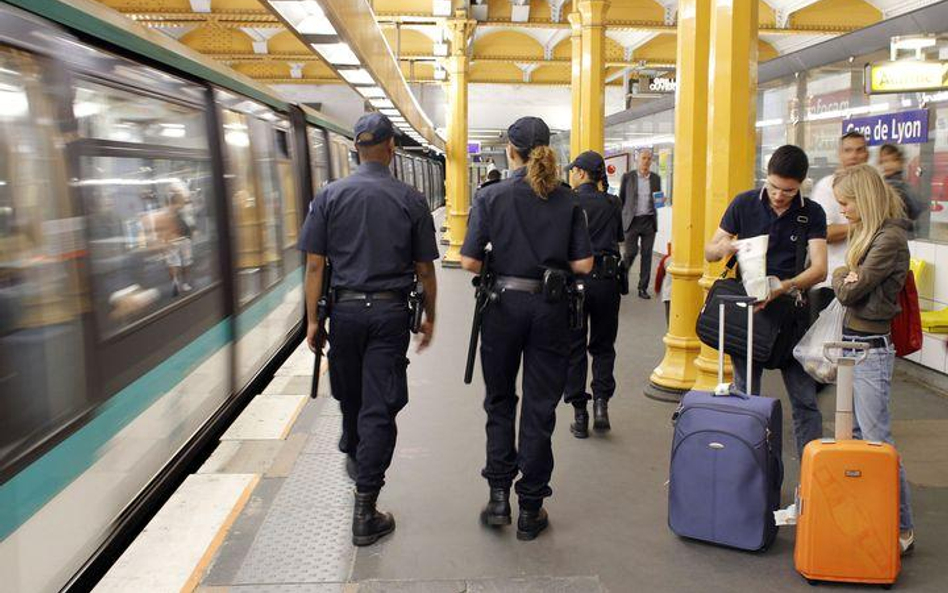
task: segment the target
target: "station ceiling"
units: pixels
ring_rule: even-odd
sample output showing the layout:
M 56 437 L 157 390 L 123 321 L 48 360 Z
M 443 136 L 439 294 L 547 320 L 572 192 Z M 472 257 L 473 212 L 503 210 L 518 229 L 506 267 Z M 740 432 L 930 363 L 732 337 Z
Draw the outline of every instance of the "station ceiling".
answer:
M 264 83 L 326 84 L 340 82 L 332 70 L 273 15 L 262 0 L 98 0 L 143 24 L 161 31 L 200 52 Z M 571 10 L 571 0 L 470 0 L 473 16 L 479 20 L 471 42 L 471 83 L 568 85 L 570 81 L 570 29 L 565 15 Z M 759 0 L 759 58 L 762 62 L 932 3 L 939 0 Z M 678 0 L 612 0 L 607 16 L 607 81 L 619 85 L 624 74 L 654 73 L 674 69 L 676 46 L 675 22 Z M 433 16 L 433 0 L 353 0 L 369 2 L 409 83 L 435 83 L 436 45 L 444 39 L 443 18 Z

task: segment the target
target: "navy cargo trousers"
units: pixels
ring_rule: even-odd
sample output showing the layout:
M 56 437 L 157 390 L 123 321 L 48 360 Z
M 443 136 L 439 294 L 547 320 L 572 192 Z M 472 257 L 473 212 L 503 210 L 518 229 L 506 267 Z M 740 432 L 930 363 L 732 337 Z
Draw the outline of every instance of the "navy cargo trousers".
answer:
M 343 434 L 339 449 L 356 459 L 358 468 L 356 487 L 359 492 L 377 492 L 384 484 L 385 473 L 391 463 L 397 436 L 396 416 L 408 401 L 407 373 L 409 336 L 407 304 L 402 300 L 369 300 L 363 301 L 347 301 L 334 304 L 330 317 L 329 351 L 328 356 L 332 396 L 339 401 L 342 412 Z
M 482 473 L 492 488 L 510 488 L 519 471 L 521 476 L 514 487 L 523 508 L 539 508 L 544 498 L 553 494 L 549 484 L 554 464 L 551 439 L 555 424 L 555 410 L 565 387 L 569 349 L 568 307 L 566 302 L 547 303 L 542 295 L 506 289 L 497 301 L 490 304 L 485 311 L 481 334 L 481 358 L 486 390 L 484 408 L 487 414 L 486 431 L 486 465 Z M 523 402 L 521 408 L 518 440 L 516 426 L 518 400 L 516 382 L 522 359 L 523 364 L 522 385 Z
M 584 407 L 590 398 L 586 391 L 588 363 L 587 354 L 592 357 L 592 376 L 591 389 L 593 398 L 609 400 L 615 392 L 614 366 L 616 357 L 615 344 L 618 328 L 618 317 L 621 299 L 619 283 L 616 278 L 602 279 L 589 277 L 585 278 L 585 321 L 582 329 L 572 331 L 568 379 L 565 390 L 564 401 L 579 407 Z

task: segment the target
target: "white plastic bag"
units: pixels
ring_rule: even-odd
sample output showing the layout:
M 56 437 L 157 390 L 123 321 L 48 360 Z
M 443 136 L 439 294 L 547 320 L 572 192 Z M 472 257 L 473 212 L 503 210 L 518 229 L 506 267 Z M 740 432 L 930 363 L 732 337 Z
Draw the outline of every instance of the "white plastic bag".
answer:
M 826 384 L 835 383 L 837 372 L 837 365 L 824 357 L 823 352 L 823 346 L 828 342 L 836 342 L 842 339 L 842 328 L 846 308 L 842 306 L 838 299 L 834 299 L 827 308 L 820 313 L 819 317 L 794 348 L 793 353 L 795 358 L 803 367 L 806 372 L 818 381 Z

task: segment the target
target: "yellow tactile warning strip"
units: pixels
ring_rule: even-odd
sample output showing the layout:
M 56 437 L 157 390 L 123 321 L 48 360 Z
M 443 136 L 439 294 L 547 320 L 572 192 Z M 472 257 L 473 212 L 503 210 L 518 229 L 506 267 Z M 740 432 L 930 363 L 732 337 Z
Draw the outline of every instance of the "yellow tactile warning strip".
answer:
M 228 515 L 192 572 L 187 582 L 181 589 L 181 593 L 190 593 L 200 584 L 202 576 L 216 553 L 224 541 L 231 527 L 245 506 L 260 479 L 260 475 L 254 475 L 251 481 L 246 486 Z
M 229 527 L 240 512 L 259 480 L 258 474 L 205 474 L 189 476 L 96 587 L 95 592 L 165 593 L 188 587 L 191 591 L 199 582 L 193 578 L 197 570 L 199 580 L 203 559 L 212 557 L 214 547 L 222 541 Z

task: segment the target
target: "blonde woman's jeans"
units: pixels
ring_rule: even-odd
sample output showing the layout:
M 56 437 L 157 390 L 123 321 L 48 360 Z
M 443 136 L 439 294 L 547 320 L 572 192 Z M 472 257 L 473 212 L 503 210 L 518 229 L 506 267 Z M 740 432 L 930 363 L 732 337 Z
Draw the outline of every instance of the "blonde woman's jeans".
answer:
M 865 360 L 855 366 L 854 375 L 854 438 L 882 442 L 894 445 L 891 433 L 890 397 L 895 354 L 895 349 L 890 340 L 886 339 L 887 347 L 870 348 Z M 909 488 L 904 469 L 900 461 L 899 473 L 900 485 L 900 530 L 914 529 Z M 860 337 L 848 337 L 844 339 L 858 341 Z

